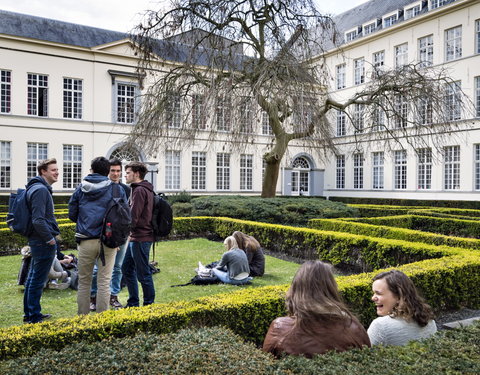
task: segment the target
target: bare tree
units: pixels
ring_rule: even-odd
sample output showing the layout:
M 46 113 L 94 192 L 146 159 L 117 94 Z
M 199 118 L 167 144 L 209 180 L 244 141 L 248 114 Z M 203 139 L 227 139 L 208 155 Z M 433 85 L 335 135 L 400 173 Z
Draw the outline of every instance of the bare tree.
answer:
M 402 67 L 393 71 L 374 71 L 364 88 L 346 101 L 336 101 L 328 92 L 329 73 L 324 63 L 323 54 L 327 49 L 336 48 L 338 37 L 331 17 L 319 13 L 312 0 L 173 0 L 168 10 L 148 11 L 144 21 L 132 34 L 139 57 L 139 71 L 150 73 L 150 82 L 144 96 L 139 120 L 130 136 L 130 141 L 141 145 L 144 150 L 153 153 L 162 144 L 179 142 L 183 148 L 200 137 L 208 140 L 221 139 L 239 148 L 252 143 L 256 137 L 253 124 L 256 117 L 266 116 L 273 136 L 270 149 L 264 155 L 266 166 L 261 197 L 275 197 L 281 161 L 291 141 L 299 140 L 318 149 L 335 151 L 335 137 L 327 115 L 331 109 L 344 110 L 356 127 L 354 136 L 373 140 L 382 137 L 395 141 L 401 138 L 412 144 L 447 133 L 454 124 L 451 112 L 462 106 L 461 94 L 445 72 L 412 65 Z M 357 121 L 360 115 L 371 120 Z

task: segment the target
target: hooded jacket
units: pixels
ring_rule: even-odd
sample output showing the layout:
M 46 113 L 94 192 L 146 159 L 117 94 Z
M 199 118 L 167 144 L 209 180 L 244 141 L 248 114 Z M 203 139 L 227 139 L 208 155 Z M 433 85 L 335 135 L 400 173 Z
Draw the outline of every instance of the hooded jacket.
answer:
M 36 176 L 28 182 L 27 187 L 28 191 L 27 196 L 29 200 L 31 208 L 33 231 L 29 237 L 29 239 L 36 239 L 44 241 L 46 243 L 50 241 L 60 233 L 59 228 L 54 215 L 54 206 L 52 196 L 52 189 L 45 179 L 39 176 Z
M 144 180 L 138 183 L 133 183 L 130 185 L 132 190 L 130 198 L 130 202 L 132 219 L 131 239 L 132 241 L 147 242 L 151 242 L 155 240 L 153 232 L 152 219 L 154 200 L 153 186 L 149 181 Z
M 107 209 L 112 201 L 113 195 L 113 186 L 111 181 L 105 176 L 95 173 L 86 176 L 80 185 L 79 185 L 70 199 L 68 206 L 69 210 L 69 219 L 77 223 L 75 236 L 77 240 L 90 239 L 96 239 L 101 237 L 103 220 Z M 123 189 L 119 189 L 122 198 L 127 199 Z

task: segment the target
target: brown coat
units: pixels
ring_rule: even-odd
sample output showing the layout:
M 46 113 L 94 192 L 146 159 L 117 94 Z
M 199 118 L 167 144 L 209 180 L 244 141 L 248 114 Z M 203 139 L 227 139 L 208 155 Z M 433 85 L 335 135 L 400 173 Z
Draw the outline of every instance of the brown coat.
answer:
M 264 341 L 263 346 L 263 350 L 271 353 L 278 357 L 283 353 L 311 357 L 315 354 L 323 354 L 328 351 L 335 350 L 340 352 L 348 349 L 366 346 L 370 347 L 370 342 L 366 331 L 356 318 L 351 321 L 342 321 L 325 323 L 321 322 L 313 324 L 308 328 L 308 332 L 303 331 L 298 327 L 294 327 L 295 318 L 291 317 L 279 317 L 272 322 Z
M 146 242 L 150 242 L 154 241 L 153 227 L 151 222 L 152 218 L 154 200 L 153 185 L 145 180 L 138 183 L 131 183 L 132 192 L 130 198 L 131 214 L 132 218 L 131 237 L 131 241 Z

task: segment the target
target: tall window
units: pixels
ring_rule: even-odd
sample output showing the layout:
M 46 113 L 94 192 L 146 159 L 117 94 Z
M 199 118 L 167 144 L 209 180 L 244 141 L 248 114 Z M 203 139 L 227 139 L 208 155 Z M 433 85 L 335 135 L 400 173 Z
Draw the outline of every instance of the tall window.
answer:
M 384 187 L 384 152 L 375 152 L 372 154 L 373 164 L 373 168 L 372 172 L 373 179 L 373 183 L 372 185 L 373 189 L 383 189 Z
M 380 51 L 373 54 L 373 65 L 374 71 L 377 75 L 384 69 L 385 57 L 385 51 Z
M 342 89 L 346 87 L 346 64 L 341 64 L 336 66 L 336 88 L 338 89 Z
M 4 70 L 0 70 L 0 113 L 11 113 L 11 72 Z
M 252 190 L 253 186 L 253 155 L 246 154 L 242 154 L 240 158 L 240 190 Z
M 218 97 L 217 99 L 215 116 L 217 129 L 219 131 L 229 131 L 231 126 L 230 121 L 231 105 L 231 101 L 229 97 L 223 97 L 225 98 Z
M 394 47 L 394 51 L 395 57 L 394 65 L 396 68 L 401 67 L 408 64 L 408 43 L 405 43 Z
M 44 143 L 27 143 L 27 180 L 31 179 L 37 175 L 37 168 L 38 162 L 44 160 L 48 158 L 48 145 Z
M 476 117 L 480 117 L 480 75 L 479 77 L 475 77 L 475 97 L 476 113 Z
M 240 100 L 239 111 L 240 131 L 243 133 L 247 133 L 249 134 L 253 133 L 253 127 L 252 120 L 253 116 L 252 111 L 252 101 L 250 97 L 242 97 Z
M 417 175 L 418 183 L 418 189 L 424 190 L 425 189 L 431 189 L 432 171 L 432 150 L 429 148 L 425 148 L 417 150 L 418 160 L 418 177 Z
M 461 108 L 462 104 L 461 99 L 461 82 L 457 81 L 449 84 L 447 84 L 446 93 L 446 106 L 447 116 L 448 120 L 457 120 L 461 119 Z
M 363 169 L 364 165 L 364 160 L 363 153 L 357 153 L 353 155 L 353 163 L 354 169 L 353 167 L 354 177 L 354 189 L 363 189 L 363 185 L 364 173 Z
M 450 61 L 462 57 L 462 29 L 461 25 L 456 27 L 452 28 L 445 31 L 445 45 L 446 61 Z
M 418 39 L 418 59 L 421 66 L 425 67 L 433 65 L 433 37 L 434 36 L 430 35 Z
M 11 143 L 6 141 L 0 141 L 0 188 L 11 188 Z
M 474 156 L 475 174 L 475 190 L 480 190 L 480 144 L 475 144 L 474 147 Z
M 353 123 L 354 129 L 356 133 L 362 133 L 364 130 L 364 105 L 360 104 L 355 104 L 354 106 L 353 119 Z
M 165 188 L 172 190 L 180 190 L 180 151 L 167 150 L 165 156 Z
M 380 131 L 385 129 L 385 112 L 381 106 L 382 105 L 374 104 L 372 116 L 372 131 Z
M 449 190 L 453 190 L 460 189 L 460 146 L 448 146 L 444 148 L 444 189 Z
M 116 122 L 121 123 L 131 124 L 135 122 L 135 116 L 137 111 L 136 104 L 136 86 L 131 84 L 127 84 L 117 83 L 116 98 L 116 107 L 117 111 L 116 116 Z
M 344 189 L 345 187 L 345 155 L 337 155 L 336 160 L 336 188 L 339 189 Z
M 206 152 L 192 152 L 192 189 L 197 190 L 206 190 Z
M 394 100 L 395 115 L 394 118 L 395 128 L 404 128 L 407 126 L 408 122 L 408 103 L 406 97 L 402 95 L 395 95 Z
M 63 145 L 63 188 L 68 189 L 73 189 L 77 187 L 77 185 L 81 183 L 82 173 L 83 150 L 81 145 Z
M 32 74 L 27 74 L 27 114 L 42 117 L 48 116 L 48 75 Z
M 63 118 L 82 119 L 82 92 L 83 82 L 81 79 L 63 78 Z
M 365 71 L 364 60 L 365 59 L 362 58 L 354 60 L 354 84 L 357 85 L 361 84 L 365 82 Z
M 206 118 L 205 109 L 204 96 L 200 94 L 194 94 L 192 97 L 192 127 L 198 129 L 206 129 Z
M 346 134 L 346 113 L 340 110 L 336 110 L 336 135 L 339 136 L 345 136 Z
M 406 150 L 400 150 L 394 152 L 394 189 L 407 189 L 407 155 Z
M 171 93 L 168 97 L 167 105 L 166 110 L 166 124 L 168 128 L 181 128 L 181 98 L 179 94 L 175 94 Z
M 418 104 L 418 116 L 417 120 L 420 124 L 425 125 L 431 124 L 433 121 L 433 106 L 431 98 L 427 97 L 419 99 Z
M 479 54 L 480 52 L 480 20 L 476 20 L 475 25 L 475 53 Z
M 261 118 L 262 124 L 262 134 L 265 135 L 273 135 L 273 130 L 269 122 L 269 117 L 267 112 L 266 111 L 262 111 L 261 116 L 263 117 Z
M 217 153 L 217 161 L 216 166 L 217 170 L 216 181 L 216 186 L 217 190 L 230 190 L 230 154 L 226 153 Z

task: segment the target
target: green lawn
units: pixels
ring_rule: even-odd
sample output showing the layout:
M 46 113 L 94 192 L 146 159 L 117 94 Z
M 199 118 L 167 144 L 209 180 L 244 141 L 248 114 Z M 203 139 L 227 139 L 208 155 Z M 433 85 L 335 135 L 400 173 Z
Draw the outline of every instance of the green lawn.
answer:
M 203 286 L 197 286 L 191 285 L 182 287 L 170 288 L 171 285 L 187 283 L 194 275 L 199 260 L 204 264 L 219 260 L 224 250 L 222 243 L 199 238 L 188 240 L 160 242 L 156 246 L 156 258 L 162 271 L 153 276 L 156 290 L 156 302 L 166 302 L 182 300 L 190 300 L 198 297 L 238 290 L 240 288 L 245 288 L 290 283 L 299 265 L 271 257 L 266 256 L 266 272 L 263 277 L 254 279 L 251 285 L 238 287 L 222 284 Z M 16 280 L 21 261 L 21 255 L 0 257 L 0 327 L 5 327 L 22 324 L 23 308 L 23 286 L 18 286 Z M 76 300 L 76 291 L 71 289 L 61 290 L 52 290 L 46 289 L 42 297 L 42 313 L 53 313 L 53 319 L 72 317 L 76 314 L 77 307 Z M 129 296 L 125 287 L 119 295 L 120 301 L 124 304 Z

